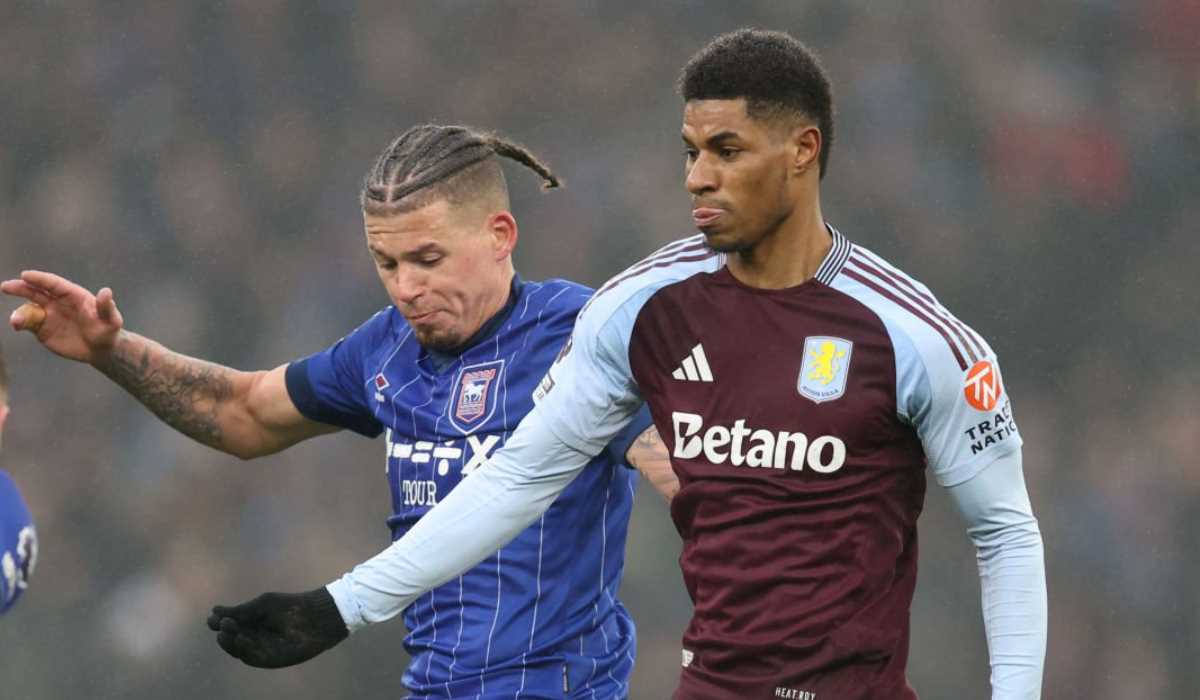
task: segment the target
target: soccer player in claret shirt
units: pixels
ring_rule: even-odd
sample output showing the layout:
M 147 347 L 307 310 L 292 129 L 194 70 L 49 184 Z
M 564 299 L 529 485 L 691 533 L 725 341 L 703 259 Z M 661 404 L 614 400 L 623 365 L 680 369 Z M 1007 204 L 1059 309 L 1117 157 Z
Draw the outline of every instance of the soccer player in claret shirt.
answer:
M 572 331 L 574 320 L 593 290 L 565 280 L 524 281 L 514 271 L 511 255 L 519 236 L 499 158 L 508 158 L 534 170 L 553 188 L 559 181 L 532 153 L 502 138 L 464 127 L 425 125 L 407 130 L 386 148 L 368 174 L 361 195 L 367 246 L 392 303 L 328 349 L 267 372 L 240 372 L 179 355 L 123 328 L 110 289 L 95 295 L 55 275 L 29 271 L 1 288 L 45 308 L 46 322 L 35 328 L 21 309 L 11 321 L 17 329 L 35 330 L 39 341 L 56 353 L 95 365 L 176 429 L 210 446 L 247 458 L 279 451 L 303 439 L 343 428 L 371 437 L 386 433 L 386 474 L 394 510 L 387 524 L 398 539 L 507 441 L 533 403 L 532 394 Z M 540 514 L 514 533 L 446 582 L 403 606 L 411 662 L 402 679 L 412 698 L 625 698 L 637 644 L 632 620 L 617 598 L 636 474 L 625 462 L 647 471 L 656 483 L 668 460 L 644 410 L 586 461 L 573 485 L 537 504 Z M 350 628 L 390 618 L 402 608 L 376 609 L 359 588 L 268 594 L 234 607 L 217 606 L 208 621 L 223 649 L 250 665 L 276 668 L 302 662 L 342 641 Z M 362 576 L 359 585 L 387 587 L 389 581 Z
M 942 306 L 925 286 L 843 235 L 824 220 L 818 192 L 834 140 L 829 82 L 811 52 L 786 33 L 743 30 L 718 37 L 689 61 L 681 77 L 686 182 L 699 235 L 670 244 L 605 284 L 583 309 L 568 346 L 539 388 L 538 402 L 505 447 L 390 548 L 329 586 L 374 611 L 406 606 L 424 591 L 486 555 L 539 516 L 541 507 L 613 438 L 645 400 L 668 447 L 679 485 L 670 510 L 684 543 L 680 562 L 695 614 L 684 635 L 678 700 L 910 700 L 917 696 L 906 681 L 910 607 L 917 575 L 917 523 L 929 475 L 948 490 L 978 550 L 994 700 L 1039 698 L 1045 650 L 1047 609 L 1041 536 L 1023 482 L 1020 438 L 994 352 L 981 337 Z
M 16 484 L 4 470 L 0 469 L 0 614 L 7 612 L 17 601 L 26 588 L 36 563 L 37 553 L 37 537 L 30 513 Z M 9 414 L 9 407 L 7 402 L 8 386 L 6 367 L 3 352 L 0 348 L 0 439 L 2 439 L 3 428 Z

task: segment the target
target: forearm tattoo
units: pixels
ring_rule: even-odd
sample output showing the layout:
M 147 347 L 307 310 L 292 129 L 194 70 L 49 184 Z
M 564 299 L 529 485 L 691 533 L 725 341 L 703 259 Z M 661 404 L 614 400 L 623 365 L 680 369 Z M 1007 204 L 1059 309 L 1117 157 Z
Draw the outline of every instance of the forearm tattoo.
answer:
M 233 395 L 233 382 L 228 368 L 173 353 L 150 341 L 139 343 L 120 340 L 107 360 L 98 365 L 98 369 L 127 391 L 168 425 L 203 444 L 220 448 L 224 437 L 218 416 L 219 403 Z

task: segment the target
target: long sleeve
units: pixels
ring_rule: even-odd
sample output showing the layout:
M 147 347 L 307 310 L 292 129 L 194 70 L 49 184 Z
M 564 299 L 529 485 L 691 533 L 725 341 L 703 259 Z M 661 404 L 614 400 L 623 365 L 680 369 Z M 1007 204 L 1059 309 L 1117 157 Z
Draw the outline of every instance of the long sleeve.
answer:
M 488 463 L 468 476 L 406 534 L 381 553 L 327 586 L 350 631 L 395 617 L 424 592 L 461 574 L 512 540 L 542 514 L 588 463 L 591 456 L 566 445 L 550 430 L 536 407 L 522 422 L 502 451 L 497 452 Z
M 976 547 L 981 586 L 983 614 L 988 642 L 993 700 L 1035 700 L 1040 699 L 1047 637 L 1047 596 L 1042 537 L 1031 507 L 1023 477 L 1020 450 L 1013 450 L 998 458 L 971 478 L 947 489 L 955 504 L 966 520 L 969 534 Z
M 634 418 L 644 402 L 632 378 L 628 354 L 629 338 L 641 304 L 659 287 L 694 269 L 718 264 L 714 255 L 688 266 L 677 266 L 656 274 L 635 275 L 625 287 L 618 283 L 623 277 L 598 292 L 579 314 L 571 337 L 533 395 L 536 407 L 524 418 L 504 446 L 429 511 L 402 538 L 328 587 L 348 627 L 352 630 L 396 616 L 424 592 L 464 572 L 512 540 L 544 512 L 596 454 L 604 450 Z

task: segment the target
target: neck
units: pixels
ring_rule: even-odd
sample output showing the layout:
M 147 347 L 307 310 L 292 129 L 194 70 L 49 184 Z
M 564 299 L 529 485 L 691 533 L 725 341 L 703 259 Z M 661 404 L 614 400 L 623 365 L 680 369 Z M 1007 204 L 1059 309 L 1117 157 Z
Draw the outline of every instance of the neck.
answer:
M 764 289 L 782 289 L 799 285 L 812 278 L 832 247 L 832 238 L 825 225 L 819 203 L 797 210 L 749 249 L 731 254 L 727 260 L 727 266 L 734 277 L 748 286 Z
M 510 264 L 500 273 L 500 279 L 495 287 L 495 293 L 490 303 L 487 307 L 479 325 L 480 328 L 484 325 L 507 304 L 511 291 L 515 271 Z
M 485 327 L 506 305 L 512 292 L 512 287 L 515 270 L 509 265 L 506 270 L 502 271 L 500 281 L 493 287 L 494 292 L 488 302 L 481 307 L 481 316 L 477 321 L 471 334 L 460 348 L 464 348 L 470 345 Z

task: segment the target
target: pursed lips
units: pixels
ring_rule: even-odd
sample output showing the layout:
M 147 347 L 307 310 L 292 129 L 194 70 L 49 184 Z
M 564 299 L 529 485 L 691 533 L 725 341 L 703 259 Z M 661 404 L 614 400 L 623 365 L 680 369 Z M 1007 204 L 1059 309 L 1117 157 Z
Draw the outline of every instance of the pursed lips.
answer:
M 696 226 L 701 227 L 707 226 L 712 224 L 722 216 L 727 211 L 723 208 L 708 206 L 695 206 L 692 211 L 693 220 Z
M 410 323 L 413 323 L 425 320 L 437 313 L 437 309 L 432 311 L 429 311 L 418 314 L 408 314 L 406 315 Z

